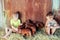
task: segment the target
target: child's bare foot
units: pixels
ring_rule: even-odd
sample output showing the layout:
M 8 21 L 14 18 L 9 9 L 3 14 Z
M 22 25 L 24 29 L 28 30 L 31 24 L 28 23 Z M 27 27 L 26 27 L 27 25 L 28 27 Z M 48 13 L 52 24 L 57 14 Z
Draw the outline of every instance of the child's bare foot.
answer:
M 8 38 L 4 36 L 4 37 L 1 38 L 7 39 Z

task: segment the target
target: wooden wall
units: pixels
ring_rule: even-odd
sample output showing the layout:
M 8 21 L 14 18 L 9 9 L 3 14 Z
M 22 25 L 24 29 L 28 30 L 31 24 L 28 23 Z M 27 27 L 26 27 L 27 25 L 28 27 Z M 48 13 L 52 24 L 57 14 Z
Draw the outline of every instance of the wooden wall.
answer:
M 52 7 L 52 3 L 51 0 L 5 0 L 5 10 L 9 10 L 11 12 L 7 13 L 9 17 L 13 14 L 11 13 L 17 12 L 15 11 L 20 11 L 22 14 L 22 22 L 26 21 L 27 19 L 31 19 L 35 21 L 41 21 L 45 23 L 46 19 L 46 16 L 47 12 L 51 11 Z

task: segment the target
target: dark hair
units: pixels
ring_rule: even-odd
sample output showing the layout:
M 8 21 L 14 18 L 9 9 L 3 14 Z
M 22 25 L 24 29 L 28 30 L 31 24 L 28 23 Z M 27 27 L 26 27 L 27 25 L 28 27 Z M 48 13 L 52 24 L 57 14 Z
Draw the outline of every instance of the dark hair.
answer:
M 48 12 L 46 16 L 52 16 L 53 14 L 53 12 L 49 11 L 51 12 Z
M 20 19 L 22 17 L 21 12 L 18 11 L 14 13 L 17 14 L 18 14 L 18 18 Z
M 18 14 L 18 19 L 20 19 L 22 23 L 22 21 L 21 19 L 22 17 L 22 13 L 18 11 L 16 11 L 15 14 Z

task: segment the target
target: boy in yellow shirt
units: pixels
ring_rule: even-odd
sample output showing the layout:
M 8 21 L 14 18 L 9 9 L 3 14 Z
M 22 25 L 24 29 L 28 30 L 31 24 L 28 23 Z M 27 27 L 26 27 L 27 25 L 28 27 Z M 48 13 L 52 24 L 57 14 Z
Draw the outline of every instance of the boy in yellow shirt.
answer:
M 6 38 L 13 32 L 18 32 L 18 27 L 21 23 L 21 21 L 22 20 L 18 19 L 18 15 L 20 15 L 18 13 L 20 12 L 16 12 L 16 13 L 12 15 L 12 19 L 10 20 L 11 28 L 8 28 L 7 26 L 6 31 L 6 35 L 2 38 Z M 8 30 L 9 30 L 9 31 L 8 32 Z

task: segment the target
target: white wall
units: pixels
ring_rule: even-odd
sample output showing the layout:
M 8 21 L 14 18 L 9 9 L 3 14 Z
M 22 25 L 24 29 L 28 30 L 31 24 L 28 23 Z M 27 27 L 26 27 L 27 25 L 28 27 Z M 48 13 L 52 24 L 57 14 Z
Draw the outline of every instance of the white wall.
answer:
M 52 9 L 58 10 L 59 8 L 59 2 L 60 0 L 51 0 L 53 1 L 53 5 Z
M 0 27 L 3 27 L 5 23 L 4 13 L 3 12 L 2 1 L 0 0 Z

